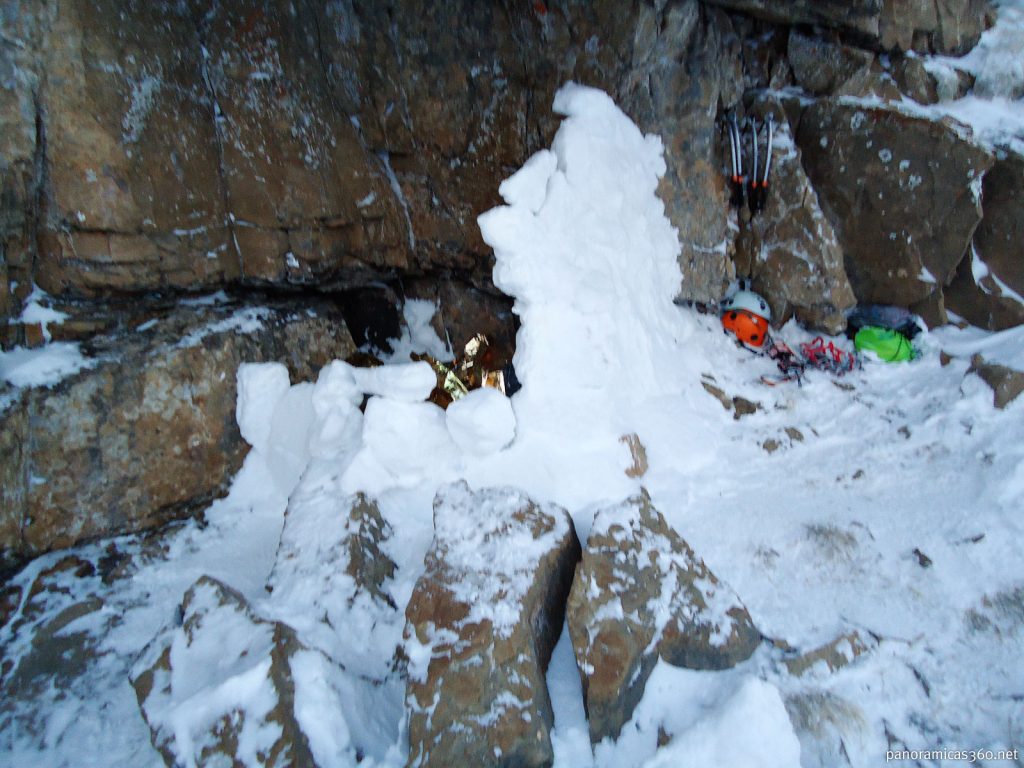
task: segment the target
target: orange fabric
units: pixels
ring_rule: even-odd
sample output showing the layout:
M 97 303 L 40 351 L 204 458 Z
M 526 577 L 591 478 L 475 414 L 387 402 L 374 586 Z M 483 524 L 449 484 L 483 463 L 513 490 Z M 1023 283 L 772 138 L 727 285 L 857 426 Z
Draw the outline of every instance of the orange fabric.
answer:
M 724 329 L 734 335 L 742 342 L 750 346 L 759 348 L 763 346 L 767 337 L 769 324 L 767 320 L 746 310 L 730 310 L 723 314 L 721 319 Z

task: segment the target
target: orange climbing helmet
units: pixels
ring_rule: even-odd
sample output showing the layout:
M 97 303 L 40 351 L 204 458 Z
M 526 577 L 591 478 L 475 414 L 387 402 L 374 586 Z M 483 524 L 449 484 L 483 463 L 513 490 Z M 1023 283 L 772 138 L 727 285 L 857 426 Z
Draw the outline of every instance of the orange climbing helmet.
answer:
M 723 302 L 723 313 L 721 319 L 723 327 L 727 333 L 731 333 L 741 342 L 752 347 L 761 348 L 764 344 L 768 334 L 771 311 L 769 305 L 761 296 L 748 290 L 740 290 Z
M 722 316 L 722 324 L 727 333 L 731 333 L 740 341 L 749 346 L 759 348 L 763 346 L 767 337 L 769 324 L 767 319 L 759 316 L 747 310 L 737 309 L 726 311 Z

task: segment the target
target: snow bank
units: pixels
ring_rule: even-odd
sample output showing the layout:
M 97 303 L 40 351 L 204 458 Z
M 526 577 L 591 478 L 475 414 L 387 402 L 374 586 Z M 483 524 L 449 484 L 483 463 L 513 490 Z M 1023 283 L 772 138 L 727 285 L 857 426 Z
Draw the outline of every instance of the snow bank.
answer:
M 719 699 L 714 700 L 724 686 L 720 680 L 706 679 L 707 674 L 675 669 L 660 661 L 648 684 L 649 695 L 644 700 L 644 706 L 677 716 L 680 710 L 689 710 L 690 722 L 649 760 L 643 764 L 643 768 L 674 768 L 681 765 L 726 766 L 756 765 L 766 768 L 799 768 L 801 750 L 777 688 L 755 677 L 744 678 L 733 691 Z M 701 703 L 694 707 L 694 699 Z
M 678 264 L 679 242 L 655 190 L 666 169 L 660 138 L 643 134 L 604 92 L 570 83 L 557 92 L 553 108 L 565 117 L 549 150 L 540 151 L 499 187 L 506 204 L 478 217 L 484 239 L 495 251 L 494 283 L 515 300 L 514 310 L 522 320 L 514 362 L 523 389 L 513 398 L 519 433 L 507 462 L 521 461 L 532 466 L 524 485 L 535 496 L 554 499 L 571 507 L 603 499 L 622 498 L 631 490 L 620 474 L 629 461 L 616 442 L 621 435 L 636 431 L 634 406 L 679 389 L 688 369 L 679 343 L 690 334 L 690 326 L 673 303 L 683 281 Z
M 637 400 L 666 390 L 665 364 L 674 356 L 679 333 L 679 315 L 672 303 L 683 281 L 677 261 L 680 246 L 655 190 L 666 169 L 660 137 L 644 135 L 602 91 L 571 84 L 557 92 L 553 109 L 566 116 L 550 149 L 538 153 L 498 189 L 507 203 L 479 217 L 483 238 L 495 250 L 494 284 L 516 299 L 515 309 L 523 324 L 518 337 L 515 364 L 527 402 L 566 403 L 585 393 L 587 400 Z

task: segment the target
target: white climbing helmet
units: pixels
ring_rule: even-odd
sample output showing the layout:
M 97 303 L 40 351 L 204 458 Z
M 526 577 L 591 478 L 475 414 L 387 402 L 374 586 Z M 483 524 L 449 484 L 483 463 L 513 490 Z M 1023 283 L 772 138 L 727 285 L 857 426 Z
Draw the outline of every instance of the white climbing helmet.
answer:
M 739 290 L 732 296 L 724 300 L 722 307 L 723 312 L 740 310 L 744 310 L 771 322 L 771 310 L 766 300 L 758 294 L 748 290 Z

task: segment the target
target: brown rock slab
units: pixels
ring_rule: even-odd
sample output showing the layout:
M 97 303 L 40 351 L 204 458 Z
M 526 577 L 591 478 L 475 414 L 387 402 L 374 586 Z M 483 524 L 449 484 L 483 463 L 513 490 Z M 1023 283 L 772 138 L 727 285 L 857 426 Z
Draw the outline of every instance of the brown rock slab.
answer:
M 875 57 L 871 52 L 830 41 L 821 37 L 809 37 L 793 27 L 790 31 L 788 42 L 787 57 L 797 84 L 812 94 L 821 95 L 832 94 L 858 73 L 869 68 L 873 62 Z
M 473 491 L 463 482 L 441 490 L 434 502 L 435 539 L 426 557 L 426 569 L 415 588 L 407 608 L 406 651 L 410 660 L 406 699 L 409 716 L 410 766 L 550 766 L 554 759 L 550 739 L 553 716 L 544 673 L 562 627 L 565 601 L 579 555 L 579 544 L 568 513 L 557 507 L 536 505 L 515 488 Z
M 598 512 L 572 586 L 567 612 L 570 632 L 581 676 L 592 742 L 596 743 L 607 737 L 615 740 L 642 697 L 647 680 L 659 658 L 672 665 L 694 669 L 724 670 L 748 658 L 763 640 L 738 597 L 718 579 L 669 526 L 644 490 L 640 495 Z
M 804 167 L 843 249 L 846 271 L 858 301 L 909 307 L 923 300 L 951 281 L 981 218 L 980 183 L 994 160 L 987 152 L 964 139 L 955 124 L 919 119 L 893 109 L 821 100 L 807 109 L 797 135 Z
M 9 566 L 31 556 L 93 538 L 143 530 L 192 513 L 223 492 L 248 451 L 235 422 L 235 373 L 240 362 L 284 361 L 297 378 L 311 378 L 324 363 L 352 354 L 353 345 L 342 320 L 327 304 L 303 306 L 184 306 L 169 312 L 144 329 L 94 339 L 87 350 L 93 365 L 49 388 L 22 389 L 0 416 L 0 471 L 4 479 L 0 502 L 0 562 Z

